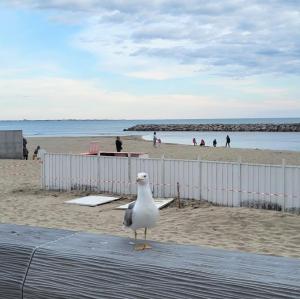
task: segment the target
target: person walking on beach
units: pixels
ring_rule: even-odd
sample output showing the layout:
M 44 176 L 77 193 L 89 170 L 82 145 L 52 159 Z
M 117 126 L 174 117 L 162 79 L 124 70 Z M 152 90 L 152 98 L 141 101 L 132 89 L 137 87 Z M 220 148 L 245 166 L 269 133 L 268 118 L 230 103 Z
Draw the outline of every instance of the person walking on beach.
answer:
M 122 145 L 122 141 L 121 141 L 119 136 L 117 136 L 115 143 L 116 144 L 116 148 L 117 152 L 121 152 L 122 148 L 123 150 Z
M 205 142 L 204 139 L 201 139 L 200 146 L 205 146 Z
M 217 145 L 217 140 L 215 138 L 213 141 L 213 147 L 216 147 Z
M 154 132 L 153 137 L 153 146 L 156 147 L 157 139 L 156 132 Z
M 230 147 L 230 143 L 231 141 L 229 135 L 227 135 L 226 138 L 226 146 L 225 147 L 227 147 L 227 146 Z
M 198 145 L 197 144 L 196 138 L 193 138 L 192 141 L 194 146 Z

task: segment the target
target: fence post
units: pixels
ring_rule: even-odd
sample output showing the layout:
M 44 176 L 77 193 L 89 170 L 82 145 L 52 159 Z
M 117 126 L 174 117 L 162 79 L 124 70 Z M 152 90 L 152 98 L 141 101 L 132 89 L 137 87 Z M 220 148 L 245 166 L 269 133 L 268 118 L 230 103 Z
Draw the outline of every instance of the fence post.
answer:
M 131 155 L 132 154 L 128 153 L 128 194 L 131 194 L 132 190 L 131 185 L 132 181 L 131 180 Z
M 44 153 L 43 158 L 40 163 L 41 163 L 41 169 L 40 171 L 41 177 L 40 181 L 41 189 L 45 189 L 45 161 L 46 153 L 45 155 Z
M 68 191 L 70 192 L 72 189 L 72 155 L 69 155 L 69 182 Z
M 52 162 L 52 154 L 48 153 L 47 154 L 47 166 L 44 160 L 45 167 L 44 170 L 44 181 L 45 189 L 48 190 L 50 189 L 50 184 L 53 184 L 53 180 L 52 175 L 50 178 L 50 173 L 53 167 Z M 51 161 L 51 166 L 50 164 Z
M 97 156 L 97 192 L 100 192 L 101 191 L 100 184 L 100 158 L 101 160 L 99 153 Z
M 177 183 L 177 202 L 178 208 L 181 208 L 182 207 L 180 197 L 180 185 L 178 181 Z
M 164 153 L 161 157 L 161 194 L 162 198 L 165 198 L 165 172 Z
M 241 206 L 241 200 L 242 192 L 241 187 L 242 183 L 241 174 L 242 173 L 241 170 L 242 157 L 240 155 L 238 158 L 238 198 L 239 206 Z
M 201 158 L 199 154 L 197 158 L 198 162 L 199 174 L 199 181 L 198 179 L 199 186 L 199 200 L 201 200 L 201 196 L 202 182 L 202 167 Z
M 286 203 L 285 186 L 285 172 L 286 160 L 284 159 L 282 159 L 282 200 L 283 198 L 282 212 L 285 212 L 286 208 Z

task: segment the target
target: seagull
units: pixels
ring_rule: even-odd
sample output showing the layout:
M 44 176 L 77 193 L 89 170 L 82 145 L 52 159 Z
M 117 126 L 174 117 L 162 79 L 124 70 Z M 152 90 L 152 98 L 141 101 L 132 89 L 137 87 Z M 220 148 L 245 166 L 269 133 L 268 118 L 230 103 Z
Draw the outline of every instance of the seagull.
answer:
M 124 219 L 123 223 L 125 227 L 131 228 L 134 232 L 136 242 L 137 238 L 137 229 L 144 228 L 144 234 L 145 244 L 136 244 L 134 249 L 139 250 L 150 249 L 151 247 L 146 241 L 147 229 L 155 226 L 159 218 L 159 211 L 157 207 L 154 202 L 150 188 L 149 182 L 149 178 L 147 173 L 138 173 L 136 181 L 138 185 L 137 196 L 137 200 L 129 205 L 125 213 Z

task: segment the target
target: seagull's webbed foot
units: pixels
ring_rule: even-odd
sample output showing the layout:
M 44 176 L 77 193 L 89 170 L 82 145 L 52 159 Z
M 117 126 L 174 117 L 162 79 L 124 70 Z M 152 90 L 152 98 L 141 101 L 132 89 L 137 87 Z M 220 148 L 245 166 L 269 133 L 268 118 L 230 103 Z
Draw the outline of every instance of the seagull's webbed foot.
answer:
M 142 244 L 144 245 L 144 250 L 147 249 L 151 249 L 152 247 L 150 244 L 146 243 Z
M 144 250 L 144 244 L 140 243 L 136 244 L 135 244 L 134 248 L 136 251 L 140 251 Z
M 140 243 L 136 244 L 134 248 L 139 251 L 142 250 L 150 249 L 153 247 L 150 244 L 146 243 L 147 228 L 145 228 L 144 235 L 145 243 Z
M 139 243 L 135 245 L 134 248 L 136 251 L 140 251 L 148 249 L 151 249 L 152 248 L 150 244 L 146 243 Z

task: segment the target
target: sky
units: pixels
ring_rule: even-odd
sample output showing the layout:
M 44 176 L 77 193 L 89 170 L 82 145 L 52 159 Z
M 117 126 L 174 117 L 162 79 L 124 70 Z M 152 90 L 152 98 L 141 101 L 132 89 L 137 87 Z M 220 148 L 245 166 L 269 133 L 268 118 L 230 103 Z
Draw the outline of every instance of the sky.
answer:
M 296 0 L 136 0 L 0 0 L 0 120 L 33 119 L 135 119 L 281 117 L 300 117 L 300 1 Z

